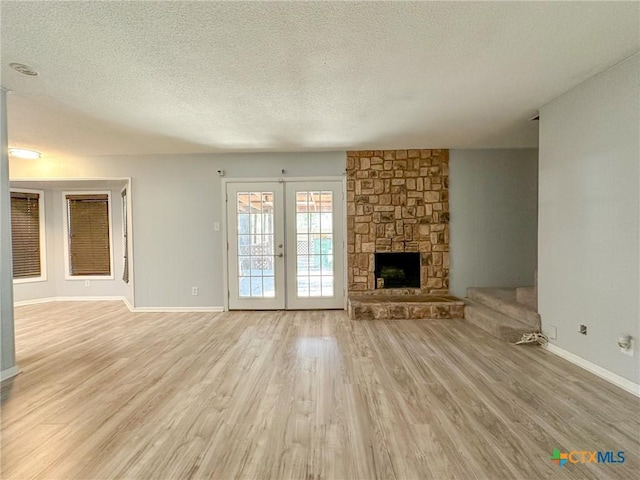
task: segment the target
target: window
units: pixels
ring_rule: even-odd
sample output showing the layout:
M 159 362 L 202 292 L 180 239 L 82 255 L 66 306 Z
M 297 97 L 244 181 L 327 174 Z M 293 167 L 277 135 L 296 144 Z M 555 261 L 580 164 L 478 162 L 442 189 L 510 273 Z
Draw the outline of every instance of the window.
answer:
M 42 191 L 26 190 L 11 190 L 11 223 L 13 258 L 13 274 L 14 282 L 19 283 L 31 281 L 46 281 L 45 255 L 44 214 L 44 196 Z
M 110 192 L 74 192 L 64 194 L 67 226 L 66 230 L 66 246 L 67 278 L 87 277 L 112 278 L 112 259 L 110 213 Z
M 123 247 L 123 274 L 122 278 L 125 283 L 129 283 L 129 271 L 128 248 L 128 216 L 127 212 L 128 206 L 128 196 L 126 188 L 121 191 L 122 205 L 122 215 Z

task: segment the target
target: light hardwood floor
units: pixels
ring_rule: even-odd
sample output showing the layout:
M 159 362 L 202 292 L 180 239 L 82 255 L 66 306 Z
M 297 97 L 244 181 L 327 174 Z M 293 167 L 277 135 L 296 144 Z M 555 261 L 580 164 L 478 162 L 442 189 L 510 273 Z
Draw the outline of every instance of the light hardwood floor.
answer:
M 171 314 L 131 313 L 119 302 L 73 302 L 27 306 L 16 308 L 17 355 L 23 373 L 2 385 L 2 479 L 331 479 L 638 479 L 640 444 L 639 399 L 539 348 L 508 345 L 459 320 L 350 321 L 344 312 L 234 312 L 218 314 Z M 549 460 L 553 450 L 625 450 L 625 464 L 570 464 L 561 468 Z

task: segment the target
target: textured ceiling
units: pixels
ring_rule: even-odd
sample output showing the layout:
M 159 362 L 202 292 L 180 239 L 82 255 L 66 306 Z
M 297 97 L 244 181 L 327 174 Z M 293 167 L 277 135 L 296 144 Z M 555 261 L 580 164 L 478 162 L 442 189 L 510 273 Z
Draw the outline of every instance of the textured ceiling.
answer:
M 537 145 L 537 124 L 527 120 L 546 102 L 640 50 L 640 3 L 599 2 L 388 2 L 380 3 L 319 2 L 43 2 L 1 1 L 2 85 L 9 89 L 9 144 L 35 148 L 50 156 L 68 155 L 183 153 L 229 151 L 297 151 L 372 148 L 449 147 L 521 147 Z M 27 63 L 41 73 L 38 77 L 25 77 L 6 67 L 11 62 Z

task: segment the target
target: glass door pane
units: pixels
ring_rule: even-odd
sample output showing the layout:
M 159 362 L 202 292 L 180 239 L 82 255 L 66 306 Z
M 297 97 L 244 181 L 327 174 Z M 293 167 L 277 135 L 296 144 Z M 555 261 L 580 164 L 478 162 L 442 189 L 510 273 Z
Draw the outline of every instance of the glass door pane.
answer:
M 295 197 L 296 201 L 296 293 L 298 297 L 332 297 L 334 293 L 333 248 L 333 191 L 296 191 Z
M 275 262 L 274 200 L 274 193 L 261 191 L 236 192 L 236 204 L 237 226 L 236 238 L 238 253 L 238 289 L 239 297 L 244 298 L 251 297 L 256 298 L 275 298 L 274 268 Z

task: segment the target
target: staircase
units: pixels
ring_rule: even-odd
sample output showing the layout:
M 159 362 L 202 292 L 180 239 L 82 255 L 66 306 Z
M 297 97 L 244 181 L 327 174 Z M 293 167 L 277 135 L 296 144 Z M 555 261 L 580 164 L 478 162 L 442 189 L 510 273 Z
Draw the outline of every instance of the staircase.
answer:
M 540 332 L 540 317 L 537 311 L 536 291 L 534 287 L 524 287 L 520 288 L 468 288 L 465 303 L 465 319 L 492 335 L 505 341 L 513 343 L 521 339 L 523 333 Z

